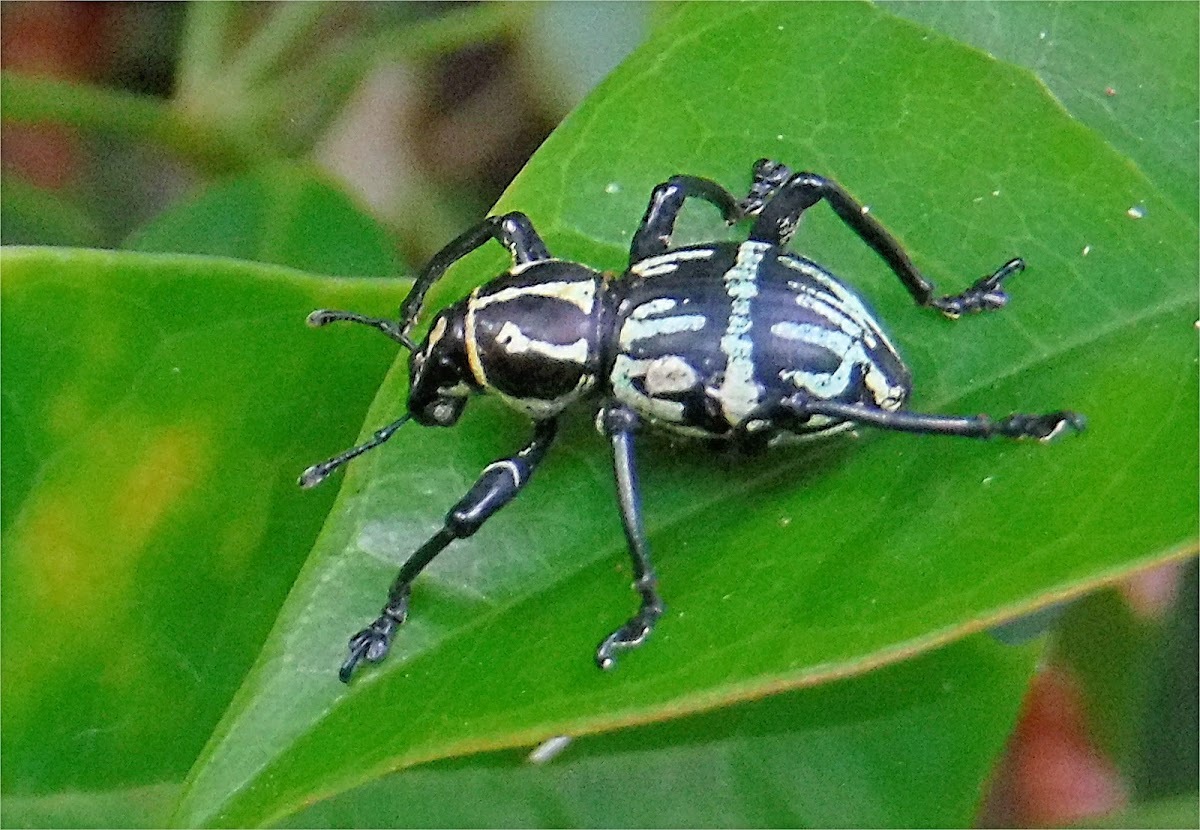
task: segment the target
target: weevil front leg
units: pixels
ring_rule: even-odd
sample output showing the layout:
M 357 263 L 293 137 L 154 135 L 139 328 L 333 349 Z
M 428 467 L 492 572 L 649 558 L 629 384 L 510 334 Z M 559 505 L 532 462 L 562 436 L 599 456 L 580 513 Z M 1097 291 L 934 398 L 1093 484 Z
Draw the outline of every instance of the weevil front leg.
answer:
M 640 494 L 635 464 L 633 437 L 638 424 L 637 415 L 623 407 L 609 407 L 601 412 L 601 423 L 612 444 L 615 473 L 620 511 L 633 567 L 635 589 L 639 592 L 641 600 L 638 612 L 623 625 L 600 643 L 594 658 L 601 669 L 610 670 L 615 664 L 616 652 L 635 648 L 645 642 L 666 608 L 657 590 L 657 579 L 650 560 L 650 553 L 641 518 Z
M 932 282 L 920 272 L 899 243 L 867 210 L 835 181 L 810 172 L 794 173 L 784 165 L 763 158 L 754 166 L 754 184 L 742 207 L 747 213 L 758 217 L 750 232 L 749 239 L 783 246 L 790 242 L 803 212 L 824 199 L 841 220 L 884 260 L 901 281 L 917 304 L 938 309 L 952 319 L 964 314 L 1000 309 L 1008 303 L 1008 296 L 1002 288 L 1003 281 L 1023 270 L 1026 264 L 1019 258 L 1011 259 L 994 272 L 981 278 L 961 294 L 938 296 Z
M 319 327 L 335 322 L 351 322 L 375 328 L 412 351 L 416 349 L 412 335 L 426 295 L 430 289 L 452 265 L 492 239 L 499 241 L 511 254 L 515 266 L 551 258 L 549 251 L 528 218 L 523 213 L 514 212 L 503 215 L 488 217 L 450 242 L 433 257 L 416 277 L 412 288 L 402 304 L 398 322 L 371 317 L 352 312 L 320 309 L 311 313 L 306 320 L 310 326 Z
M 552 443 L 557 431 L 557 422 L 552 419 L 537 422 L 534 435 L 529 444 L 513 456 L 495 461 L 484 469 L 471 489 L 446 515 L 443 528 L 438 531 L 405 562 L 389 591 L 388 600 L 377 619 L 349 640 L 350 653 L 339 672 L 339 679 L 348 683 L 357 665 L 363 660 L 374 663 L 385 658 L 397 630 L 407 617 L 411 585 L 422 570 L 455 539 L 465 538 L 475 533 L 488 518 L 511 501 L 527 483 Z

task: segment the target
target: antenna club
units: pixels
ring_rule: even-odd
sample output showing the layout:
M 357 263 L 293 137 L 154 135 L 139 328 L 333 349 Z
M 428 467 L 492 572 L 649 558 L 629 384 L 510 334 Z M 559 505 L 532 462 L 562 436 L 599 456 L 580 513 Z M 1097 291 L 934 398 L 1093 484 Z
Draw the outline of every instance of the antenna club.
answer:
M 304 470 L 298 480 L 299 486 L 304 489 L 310 489 L 320 484 L 328 477 L 329 471 L 326 464 L 322 463 L 313 465 Z

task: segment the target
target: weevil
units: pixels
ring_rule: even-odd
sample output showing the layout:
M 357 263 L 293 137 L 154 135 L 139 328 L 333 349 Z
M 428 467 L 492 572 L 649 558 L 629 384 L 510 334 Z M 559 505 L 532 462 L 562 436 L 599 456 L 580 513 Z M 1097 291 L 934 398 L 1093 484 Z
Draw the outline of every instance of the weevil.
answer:
M 487 218 L 449 243 L 420 271 L 396 321 L 343 311 L 317 310 L 307 318 L 312 327 L 348 321 L 376 328 L 410 351 L 408 413 L 375 433 L 370 440 L 303 471 L 299 484 L 311 488 L 348 461 L 384 443 L 410 418 L 423 426 L 450 427 L 458 421 L 471 395 L 493 394 L 533 420 L 533 436 L 517 453 L 489 464 L 463 498 L 446 515 L 443 526 L 402 564 L 379 617 L 352 637 L 339 677 L 347 683 L 361 661 L 380 662 L 409 613 L 411 586 L 421 572 L 449 543 L 472 535 L 526 486 L 555 440 L 560 414 L 572 405 L 595 405 L 597 427 L 611 445 L 619 509 L 640 601 L 638 612 L 600 642 L 594 657 L 600 669 L 613 668 L 618 653 L 645 643 L 664 611 L 643 525 L 634 449 L 635 436 L 642 426 L 756 449 L 789 438 L 829 435 L 861 425 L 906 432 L 985 438 L 996 437 L 1048 439 L 1085 426 L 1082 415 L 1069 411 L 1003 417 L 926 414 L 903 409 L 912 388 L 912 375 L 864 299 L 819 263 L 787 250 L 802 214 L 821 201 L 886 262 L 919 306 L 936 309 L 949 318 L 1003 308 L 1009 300 L 1003 282 L 1024 269 L 1023 259 L 1012 259 L 959 294 L 941 296 L 888 231 L 841 186 L 827 178 L 763 158 L 755 163 L 749 194 L 740 200 L 711 179 L 680 174 L 655 187 L 631 245 L 627 270 L 615 279 L 588 266 L 553 257 L 527 217 L 519 211 Z M 426 294 L 454 263 L 494 239 L 511 253 L 513 267 L 438 313 L 422 343 L 412 337 Z M 689 198 L 716 206 L 728 224 L 753 219 L 746 241 L 672 246 L 676 217 Z

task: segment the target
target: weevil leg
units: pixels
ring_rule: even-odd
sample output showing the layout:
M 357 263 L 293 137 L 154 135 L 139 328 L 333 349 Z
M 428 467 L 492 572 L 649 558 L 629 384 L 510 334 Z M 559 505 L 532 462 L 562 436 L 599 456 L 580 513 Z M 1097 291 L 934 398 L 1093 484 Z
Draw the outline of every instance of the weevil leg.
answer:
M 634 586 L 641 596 L 639 611 L 622 626 L 603 640 L 598 647 L 595 656 L 596 663 L 601 669 L 610 670 L 615 664 L 616 652 L 634 648 L 645 642 L 657 621 L 664 614 L 665 606 L 657 590 L 657 579 L 650 560 L 650 553 L 641 518 L 640 495 L 634 456 L 634 433 L 638 423 L 636 415 L 631 411 L 622 407 L 605 408 L 602 417 L 602 423 L 612 445 L 620 511 L 633 567 Z
M 527 483 L 551 445 L 557 432 L 557 422 L 552 419 L 536 422 L 534 435 L 529 444 L 513 456 L 497 460 L 485 468 L 469 491 L 446 515 L 444 525 L 403 564 L 389 591 L 388 600 L 377 619 L 349 640 L 350 653 L 339 672 L 339 678 L 347 684 L 360 661 L 378 662 L 386 656 L 397 629 L 406 619 L 412 583 L 424 568 L 454 540 L 468 537 L 475 533 L 490 516 L 509 503 Z
M 426 294 L 431 287 L 453 264 L 492 239 L 501 242 L 511 255 L 515 265 L 549 259 L 550 253 L 527 217 L 518 211 L 496 217 L 488 217 L 449 243 L 434 256 L 416 278 L 413 287 L 403 303 L 400 314 L 401 330 L 407 337 L 415 326 Z
M 412 350 L 416 348 L 411 334 L 421 310 L 425 296 L 433 285 L 455 263 L 492 239 L 501 242 L 510 253 L 515 265 L 551 258 L 548 250 L 527 217 L 518 211 L 497 217 L 488 217 L 453 240 L 437 253 L 416 277 L 412 288 L 402 304 L 398 322 L 369 317 L 351 312 L 320 309 L 308 315 L 308 324 L 317 327 L 333 322 L 352 322 L 372 326 Z
M 666 253 L 672 246 L 672 236 L 676 219 L 687 198 L 699 198 L 717 207 L 727 223 L 732 224 L 744 217 L 739 202 L 724 187 L 709 179 L 683 175 L 677 175 L 653 189 L 644 217 L 632 240 L 629 263 L 631 267 L 638 262 L 649 257 Z
M 1069 411 L 1060 411 L 1044 414 L 1015 414 L 996 420 L 986 415 L 968 416 L 937 415 L 904 411 L 890 411 L 867 405 L 808 398 L 802 395 L 794 395 L 784 401 L 784 408 L 802 421 L 814 415 L 825 416 L 897 431 L 979 438 L 1005 437 L 1010 438 L 1033 438 L 1044 441 L 1052 440 L 1068 431 L 1080 432 L 1085 428 L 1086 420 L 1082 415 Z
M 764 158 L 755 163 L 752 170 L 753 182 L 747 196 L 739 203 L 744 216 L 758 216 L 764 207 L 774 196 L 794 175 L 794 171 L 789 167 L 779 162 Z
M 826 201 L 842 221 L 884 260 L 901 281 L 917 304 L 938 309 L 951 319 L 965 314 L 999 309 L 1008 303 L 1008 296 L 1002 288 L 1003 281 L 1023 270 L 1026 264 L 1019 258 L 1011 259 L 994 272 L 978 280 L 964 292 L 956 295 L 937 296 L 935 286 L 916 267 L 899 243 L 864 207 L 834 181 L 809 172 L 793 174 L 781 185 L 777 181 L 788 169 L 778 163 L 762 160 L 755 165 L 755 185 L 747 202 L 765 201 L 750 232 L 749 239 L 783 246 L 789 242 L 804 211 L 822 200 Z M 748 210 L 756 204 L 747 204 Z

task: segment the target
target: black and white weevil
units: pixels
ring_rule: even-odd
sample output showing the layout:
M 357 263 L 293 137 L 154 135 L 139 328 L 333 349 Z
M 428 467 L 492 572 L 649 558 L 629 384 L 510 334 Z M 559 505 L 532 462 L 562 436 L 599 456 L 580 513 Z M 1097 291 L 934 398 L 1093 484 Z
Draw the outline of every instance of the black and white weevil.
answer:
M 454 540 L 471 535 L 525 486 L 555 439 L 558 415 L 572 403 L 598 402 L 597 427 L 611 442 L 620 512 L 641 600 L 638 612 L 599 644 L 594 659 L 604 670 L 614 666 L 616 652 L 642 645 L 664 611 L 643 530 L 633 435 L 641 425 L 755 448 L 783 438 L 835 433 L 860 424 L 900 431 L 976 437 L 1048 438 L 1085 426 L 1082 416 L 1068 411 L 994 419 L 914 413 L 901 409 L 911 389 L 910 373 L 867 305 L 855 292 L 817 263 L 785 250 L 804 211 L 822 200 L 893 270 L 918 305 L 935 308 L 950 317 L 1002 308 L 1008 300 L 1001 283 L 1024 268 L 1022 259 L 1011 260 L 958 295 L 939 296 L 892 236 L 837 183 L 763 158 L 754 165 L 750 193 L 740 201 L 712 180 L 679 174 L 656 187 L 632 241 L 628 269 L 618 280 L 578 263 L 553 258 L 524 214 L 489 217 L 448 244 L 420 272 L 395 321 L 339 311 L 315 310 L 307 320 L 314 327 L 341 320 L 373 326 L 411 351 L 408 413 L 364 443 L 304 471 L 301 486 L 315 487 L 340 465 L 385 442 L 411 417 L 424 426 L 455 425 L 472 393 L 492 393 L 534 420 L 533 437 L 523 449 L 486 467 L 470 490 L 447 514 L 443 526 L 403 564 L 378 618 L 352 638 L 339 677 L 347 683 L 359 661 L 381 661 L 408 612 L 411 585 L 423 568 Z M 505 246 L 515 262 L 508 271 L 437 314 L 422 344 L 411 337 L 427 291 L 453 264 L 493 238 Z M 671 247 L 675 219 L 689 196 L 715 205 L 729 224 L 754 217 L 747 241 Z

